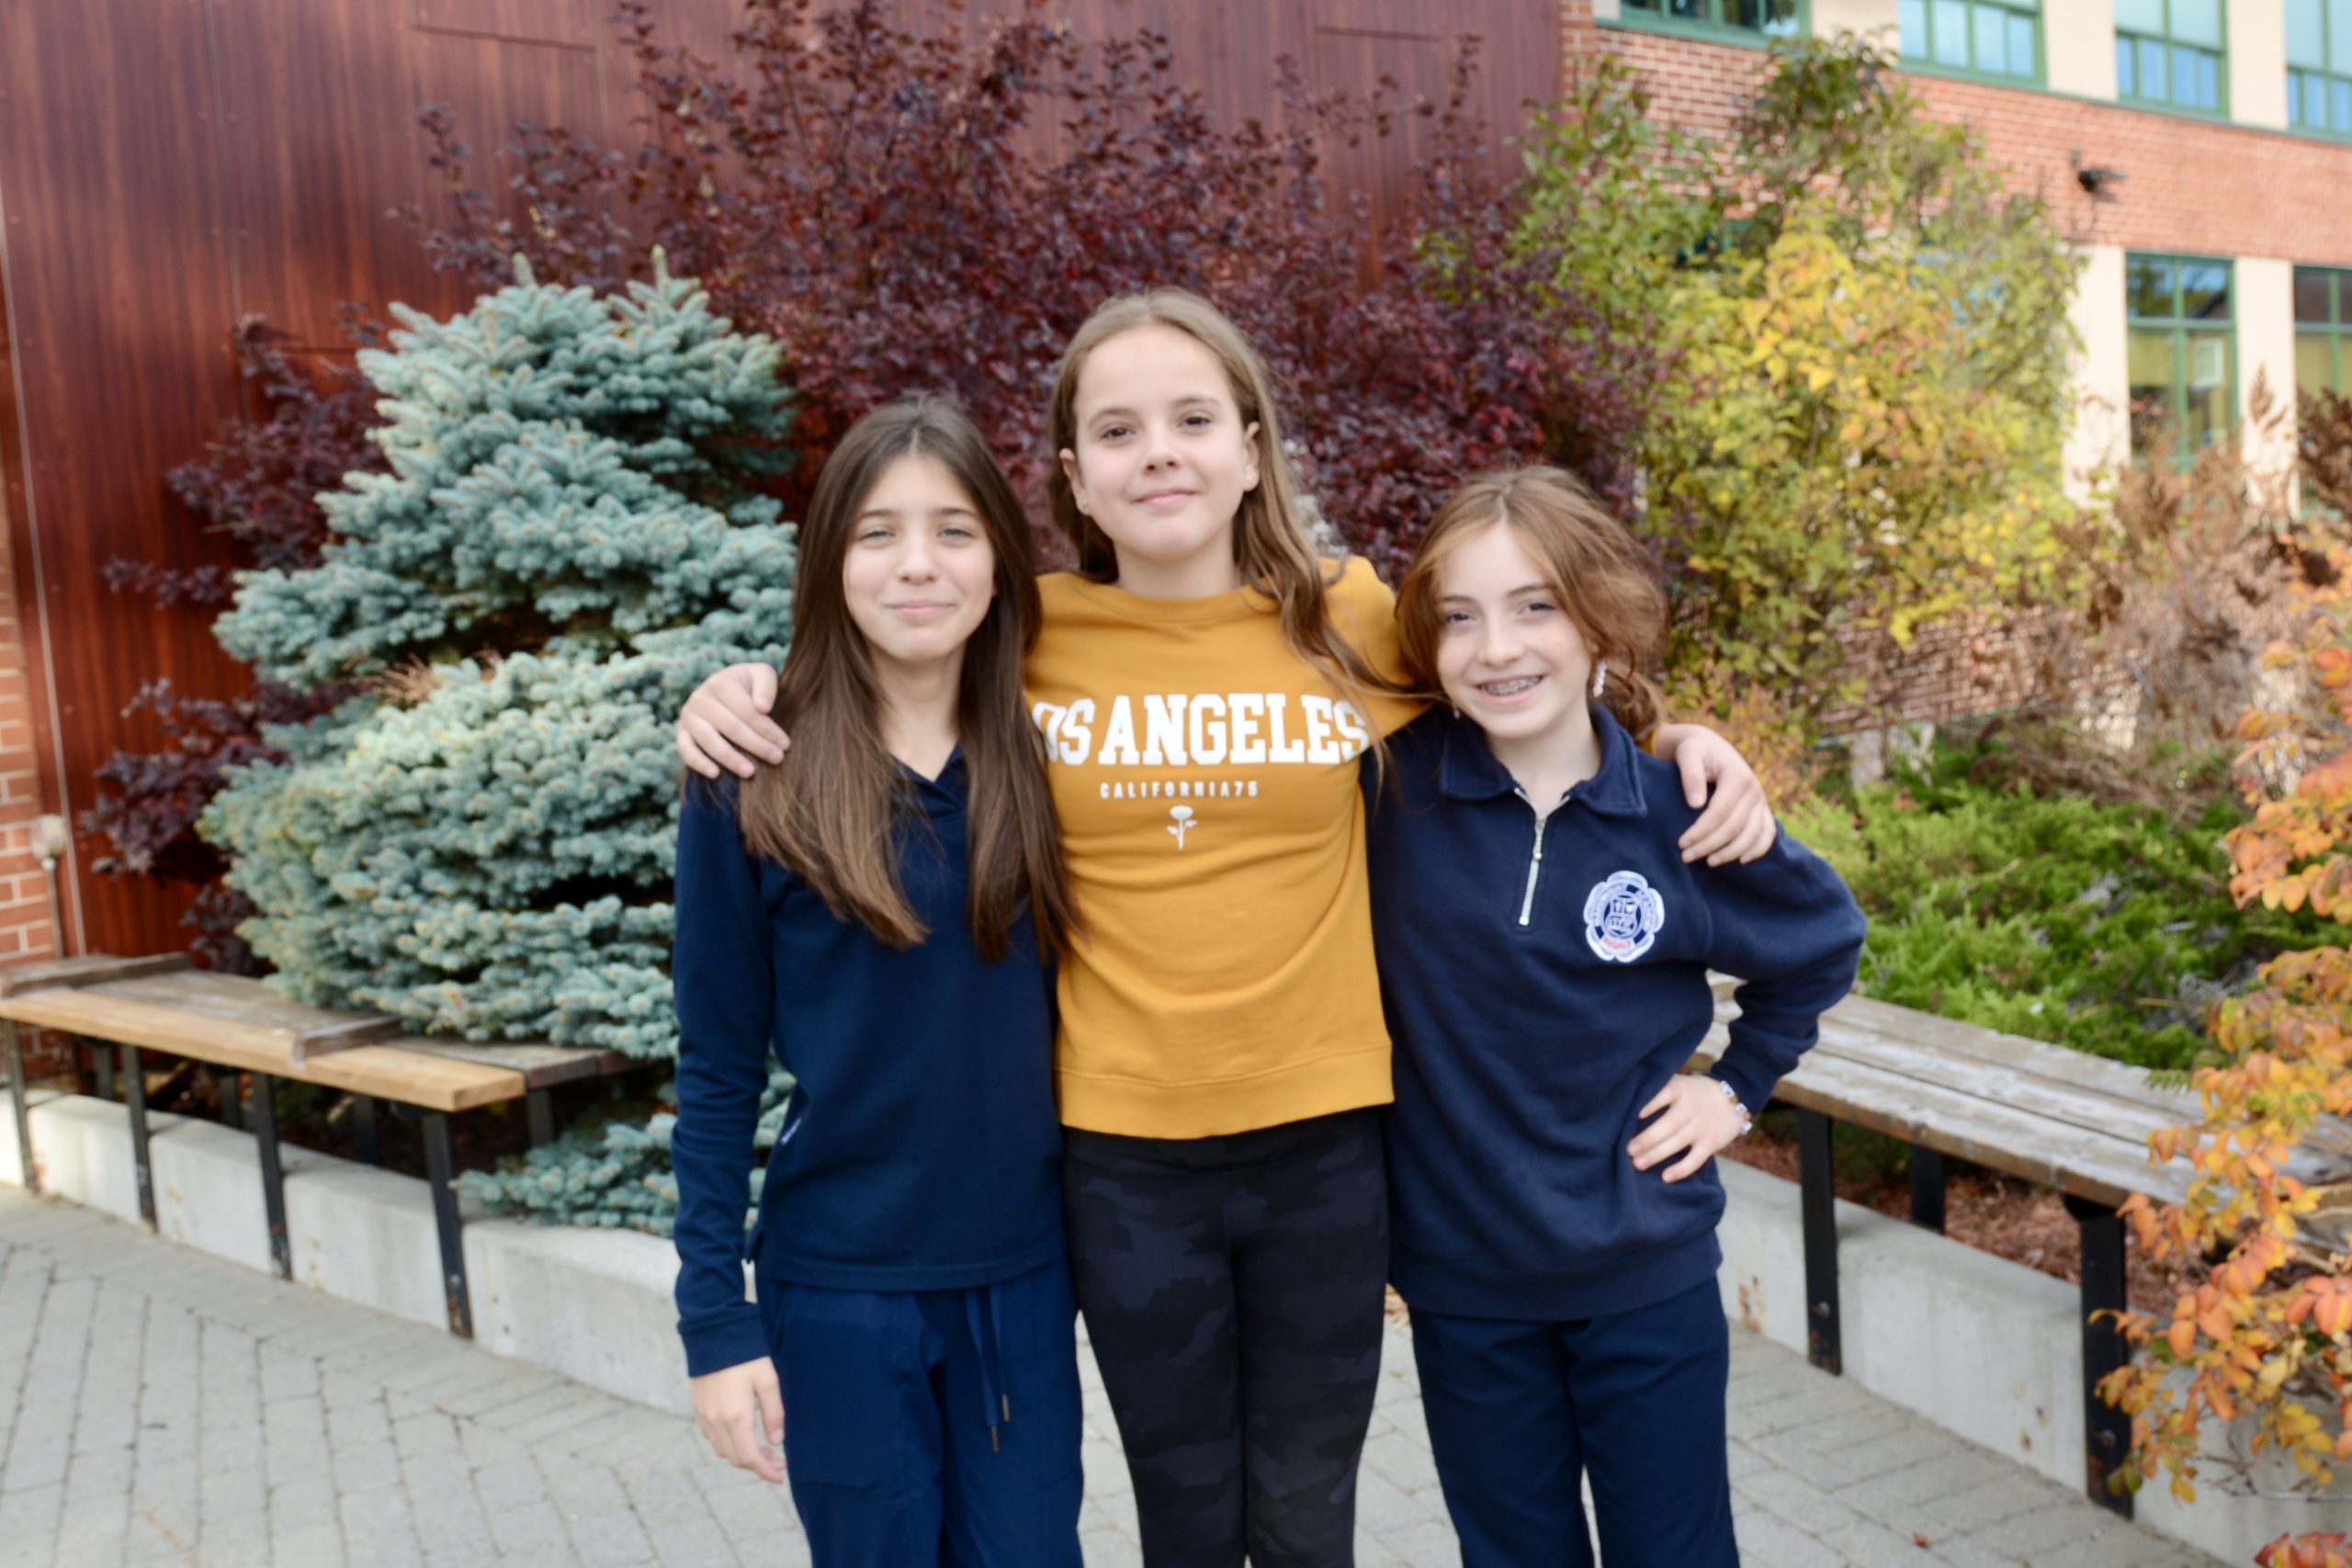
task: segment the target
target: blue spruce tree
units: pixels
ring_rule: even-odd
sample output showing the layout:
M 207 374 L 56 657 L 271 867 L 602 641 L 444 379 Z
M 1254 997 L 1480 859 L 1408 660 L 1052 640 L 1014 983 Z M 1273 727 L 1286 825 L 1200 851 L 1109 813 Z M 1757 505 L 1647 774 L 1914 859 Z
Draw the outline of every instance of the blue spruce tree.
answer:
M 757 482 L 776 459 L 788 419 L 773 344 L 715 317 L 694 282 L 669 276 L 657 259 L 654 281 L 609 297 L 519 280 L 446 323 L 395 306 L 402 328 L 358 366 L 381 394 L 388 474 L 354 474 L 322 502 L 334 535 L 314 570 L 253 572 L 216 627 L 221 643 L 268 679 L 302 685 L 354 682 L 358 694 L 314 722 L 272 733 L 288 761 L 241 769 L 203 817 L 202 832 L 234 855 L 231 878 L 260 908 L 242 931 L 290 996 L 322 1005 L 374 1007 L 428 1032 L 602 1045 L 652 1058 L 675 1054 L 667 970 L 678 774 L 667 723 L 700 675 L 729 660 L 781 659 L 791 611 L 792 534 Z

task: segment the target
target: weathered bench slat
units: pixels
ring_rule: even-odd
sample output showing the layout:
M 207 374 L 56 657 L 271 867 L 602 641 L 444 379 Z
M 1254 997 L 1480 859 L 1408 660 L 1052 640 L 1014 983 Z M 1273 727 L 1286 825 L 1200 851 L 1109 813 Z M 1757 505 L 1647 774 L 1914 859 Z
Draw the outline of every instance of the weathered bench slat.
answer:
M 1920 1083 L 1942 1087 L 2047 1117 L 2051 1121 L 2130 1141 L 2145 1152 L 2147 1136 L 2158 1129 L 2198 1122 L 2201 1109 L 2194 1099 L 2183 1094 L 2173 1106 L 2160 1108 L 2084 1089 L 2055 1076 L 2044 1076 L 1852 1027 L 1849 1021 L 1825 1018 L 1819 1053 L 1849 1060 Z M 2330 1183 L 2352 1179 L 2352 1158 L 2305 1145 L 2292 1157 L 2288 1169 L 2308 1184 Z
M 488 1044 L 427 1037 L 403 1036 L 374 1043 L 422 1054 L 520 1072 L 526 1088 L 537 1090 L 556 1084 L 622 1071 L 634 1064 L 624 1053 L 591 1047 L 573 1047 L 539 1043 Z
M 186 953 L 169 953 L 133 958 L 91 954 L 0 968 L 0 998 L 52 987 L 81 986 L 193 968 L 193 961 Z
M 398 1032 L 398 1020 L 374 1011 L 322 1009 L 289 1000 L 254 978 L 190 970 L 138 978 L 108 981 L 87 989 L 93 993 L 279 1032 L 288 1036 L 295 1060 L 368 1041 L 379 1041 Z
M 208 1020 L 198 1034 L 185 1013 L 175 1009 L 73 988 L 47 990 L 0 999 L 0 1014 L 19 1022 L 102 1040 L 187 1055 L 244 1070 L 298 1077 L 291 1041 L 285 1032 L 228 1019 Z
M 2149 1167 L 2144 1145 L 2130 1139 L 2060 1124 L 2023 1109 L 1893 1074 L 1853 1060 L 1815 1051 L 1775 1089 L 1775 1099 L 1951 1156 L 2114 1206 L 2137 1190 L 2176 1201 L 2186 1192 L 2187 1171 L 2182 1166 Z M 1702 1055 L 1711 1061 L 1714 1051 L 1702 1046 Z
M 300 1065 L 285 1076 L 353 1093 L 403 1102 L 436 1111 L 458 1111 L 520 1098 L 529 1088 L 521 1073 L 509 1069 L 437 1057 L 424 1061 L 404 1045 L 371 1043 L 323 1054 Z

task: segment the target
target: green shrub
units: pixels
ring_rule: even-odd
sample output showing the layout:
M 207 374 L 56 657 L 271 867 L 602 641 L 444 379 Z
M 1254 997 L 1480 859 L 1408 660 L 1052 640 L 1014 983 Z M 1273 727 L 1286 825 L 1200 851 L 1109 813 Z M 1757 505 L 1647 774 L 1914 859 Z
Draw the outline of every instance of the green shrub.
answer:
M 2258 963 L 2282 951 L 2346 939 L 2346 929 L 2304 914 L 2236 908 L 2228 892 L 2229 862 L 2222 835 L 2245 817 L 2212 769 L 2204 800 L 2172 817 L 2152 807 L 2039 793 L 2019 785 L 1977 782 L 1985 753 L 1969 746 L 1940 744 L 1921 763 L 1879 785 L 1802 803 L 1788 813 L 1789 829 L 1838 869 L 1872 920 L 1858 988 L 1875 998 L 2158 1069 L 2187 1069 L 2204 1043 L 2204 1015 L 2211 1001 L 2246 987 Z

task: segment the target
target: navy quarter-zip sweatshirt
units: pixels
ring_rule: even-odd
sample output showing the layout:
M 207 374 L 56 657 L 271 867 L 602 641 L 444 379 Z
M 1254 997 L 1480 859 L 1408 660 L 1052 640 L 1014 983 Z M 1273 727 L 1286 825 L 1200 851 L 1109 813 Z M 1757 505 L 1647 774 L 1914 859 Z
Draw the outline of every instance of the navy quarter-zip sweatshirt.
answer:
M 691 1376 L 770 1354 L 756 1309 L 745 1301 L 741 1261 L 752 1256 L 763 1275 L 795 1283 L 862 1291 L 933 1291 L 999 1284 L 1063 1254 L 1058 1168 L 1061 1143 L 1053 1081 L 1053 977 L 1026 916 L 1015 926 L 1008 957 L 991 964 L 978 954 L 967 919 L 967 773 L 959 751 L 933 781 L 903 769 L 908 801 L 895 832 L 901 887 L 929 936 L 906 952 L 883 944 L 862 923 L 840 921 L 797 874 L 746 852 L 737 820 L 735 781 L 689 780 L 681 809 L 673 982 L 680 1034 L 673 1165 L 678 1186 L 676 1304 Z M 768 1080 L 770 1050 L 797 1082 L 770 1158 L 752 1237 L 743 1227 L 760 1096 Z
M 1392 788 L 1374 785 L 1369 848 L 1376 948 L 1387 1020 L 1396 1050 L 1388 1146 L 1392 1202 L 1392 1281 L 1413 1308 L 1453 1316 L 1557 1321 L 1637 1310 L 1691 1288 L 1716 1269 L 1723 1191 L 1713 1164 L 1676 1184 L 1634 1168 L 1626 1147 L 1644 1123 L 1637 1113 L 1685 1063 L 1713 1021 L 1709 968 L 1744 977 L 1719 1074 L 1754 1112 L 1817 1037 L 1817 1017 L 1853 984 L 1865 921 L 1836 873 L 1783 831 L 1768 855 L 1741 866 L 1685 865 L 1676 840 L 1698 815 L 1684 803 L 1676 768 L 1642 751 L 1611 715 L 1595 705 L 1600 770 L 1544 813 L 1522 795 L 1476 726 L 1439 708 L 1416 720 L 1392 741 Z

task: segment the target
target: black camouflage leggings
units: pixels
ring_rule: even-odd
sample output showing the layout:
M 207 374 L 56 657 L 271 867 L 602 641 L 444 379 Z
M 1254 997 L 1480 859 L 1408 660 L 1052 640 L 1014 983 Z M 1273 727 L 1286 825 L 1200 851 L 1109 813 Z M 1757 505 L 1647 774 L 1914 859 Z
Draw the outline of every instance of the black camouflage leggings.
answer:
M 1253 1568 L 1351 1568 L 1357 1469 L 1374 1401 L 1380 1356 L 1387 1230 L 1379 1115 L 1368 1109 L 1228 1136 L 1193 1140 L 1144 1139 L 1070 1130 L 1063 1179 L 1075 1287 L 1119 1427 L 1135 1484 L 1146 1568 L 1239 1568 L 1246 1551 Z

